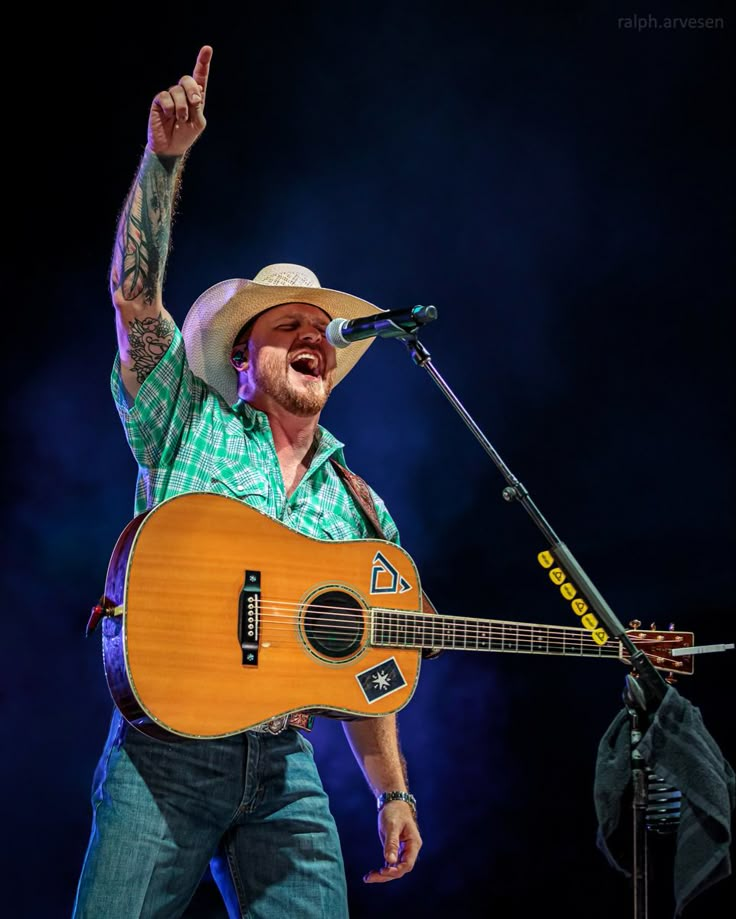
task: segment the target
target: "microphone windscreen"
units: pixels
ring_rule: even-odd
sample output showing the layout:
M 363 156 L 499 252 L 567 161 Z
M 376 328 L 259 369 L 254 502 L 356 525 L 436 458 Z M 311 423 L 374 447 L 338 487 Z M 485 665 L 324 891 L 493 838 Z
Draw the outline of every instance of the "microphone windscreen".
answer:
M 342 334 L 342 330 L 347 323 L 347 320 L 340 318 L 335 318 L 328 323 L 324 333 L 327 341 L 335 348 L 346 348 L 351 342 L 345 339 Z

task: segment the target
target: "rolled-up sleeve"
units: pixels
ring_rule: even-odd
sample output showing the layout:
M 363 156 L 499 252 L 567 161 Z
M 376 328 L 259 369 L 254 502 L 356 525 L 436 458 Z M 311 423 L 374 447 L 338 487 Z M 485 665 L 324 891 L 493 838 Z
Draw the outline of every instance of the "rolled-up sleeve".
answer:
M 171 345 L 145 380 L 132 404 L 124 388 L 121 375 L 120 355 L 116 355 L 111 377 L 111 388 L 116 407 L 124 427 L 131 450 L 139 466 L 147 469 L 165 465 L 175 453 L 185 427 L 189 424 L 195 405 L 203 398 L 203 383 L 192 374 L 187 362 L 183 340 L 180 331 L 176 329 Z

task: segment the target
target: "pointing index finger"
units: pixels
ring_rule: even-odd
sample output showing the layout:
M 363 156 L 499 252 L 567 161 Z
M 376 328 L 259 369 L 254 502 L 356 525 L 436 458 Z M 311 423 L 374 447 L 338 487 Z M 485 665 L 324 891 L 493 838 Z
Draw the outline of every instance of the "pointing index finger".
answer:
M 194 69 L 193 73 L 193 77 L 196 82 L 202 89 L 203 101 L 206 94 L 210 63 L 213 53 L 212 46 L 206 45 L 200 49 Z

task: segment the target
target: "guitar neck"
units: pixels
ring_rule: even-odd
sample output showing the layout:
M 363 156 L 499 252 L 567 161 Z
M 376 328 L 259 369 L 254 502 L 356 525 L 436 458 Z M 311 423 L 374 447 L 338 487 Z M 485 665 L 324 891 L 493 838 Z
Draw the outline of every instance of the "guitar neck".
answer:
M 586 628 L 571 626 L 555 626 L 498 620 L 406 612 L 384 609 L 372 609 L 371 644 L 384 647 L 478 651 L 605 658 L 620 658 L 621 650 L 619 641 L 611 641 L 599 646 Z

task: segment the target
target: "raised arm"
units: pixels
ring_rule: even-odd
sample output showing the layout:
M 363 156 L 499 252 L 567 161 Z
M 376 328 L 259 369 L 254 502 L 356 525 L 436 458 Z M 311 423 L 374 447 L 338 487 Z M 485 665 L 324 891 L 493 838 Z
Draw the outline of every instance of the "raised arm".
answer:
M 199 52 L 193 73 L 182 77 L 177 84 L 159 93 L 153 100 L 149 116 L 147 145 L 142 161 L 119 220 L 110 275 L 111 296 L 116 310 L 117 337 L 121 358 L 123 384 L 131 397 L 135 397 L 141 385 L 171 343 L 175 327 L 174 321 L 163 306 L 162 289 L 169 244 L 172 216 L 185 155 L 205 128 L 204 108 L 212 49 L 205 45 Z

